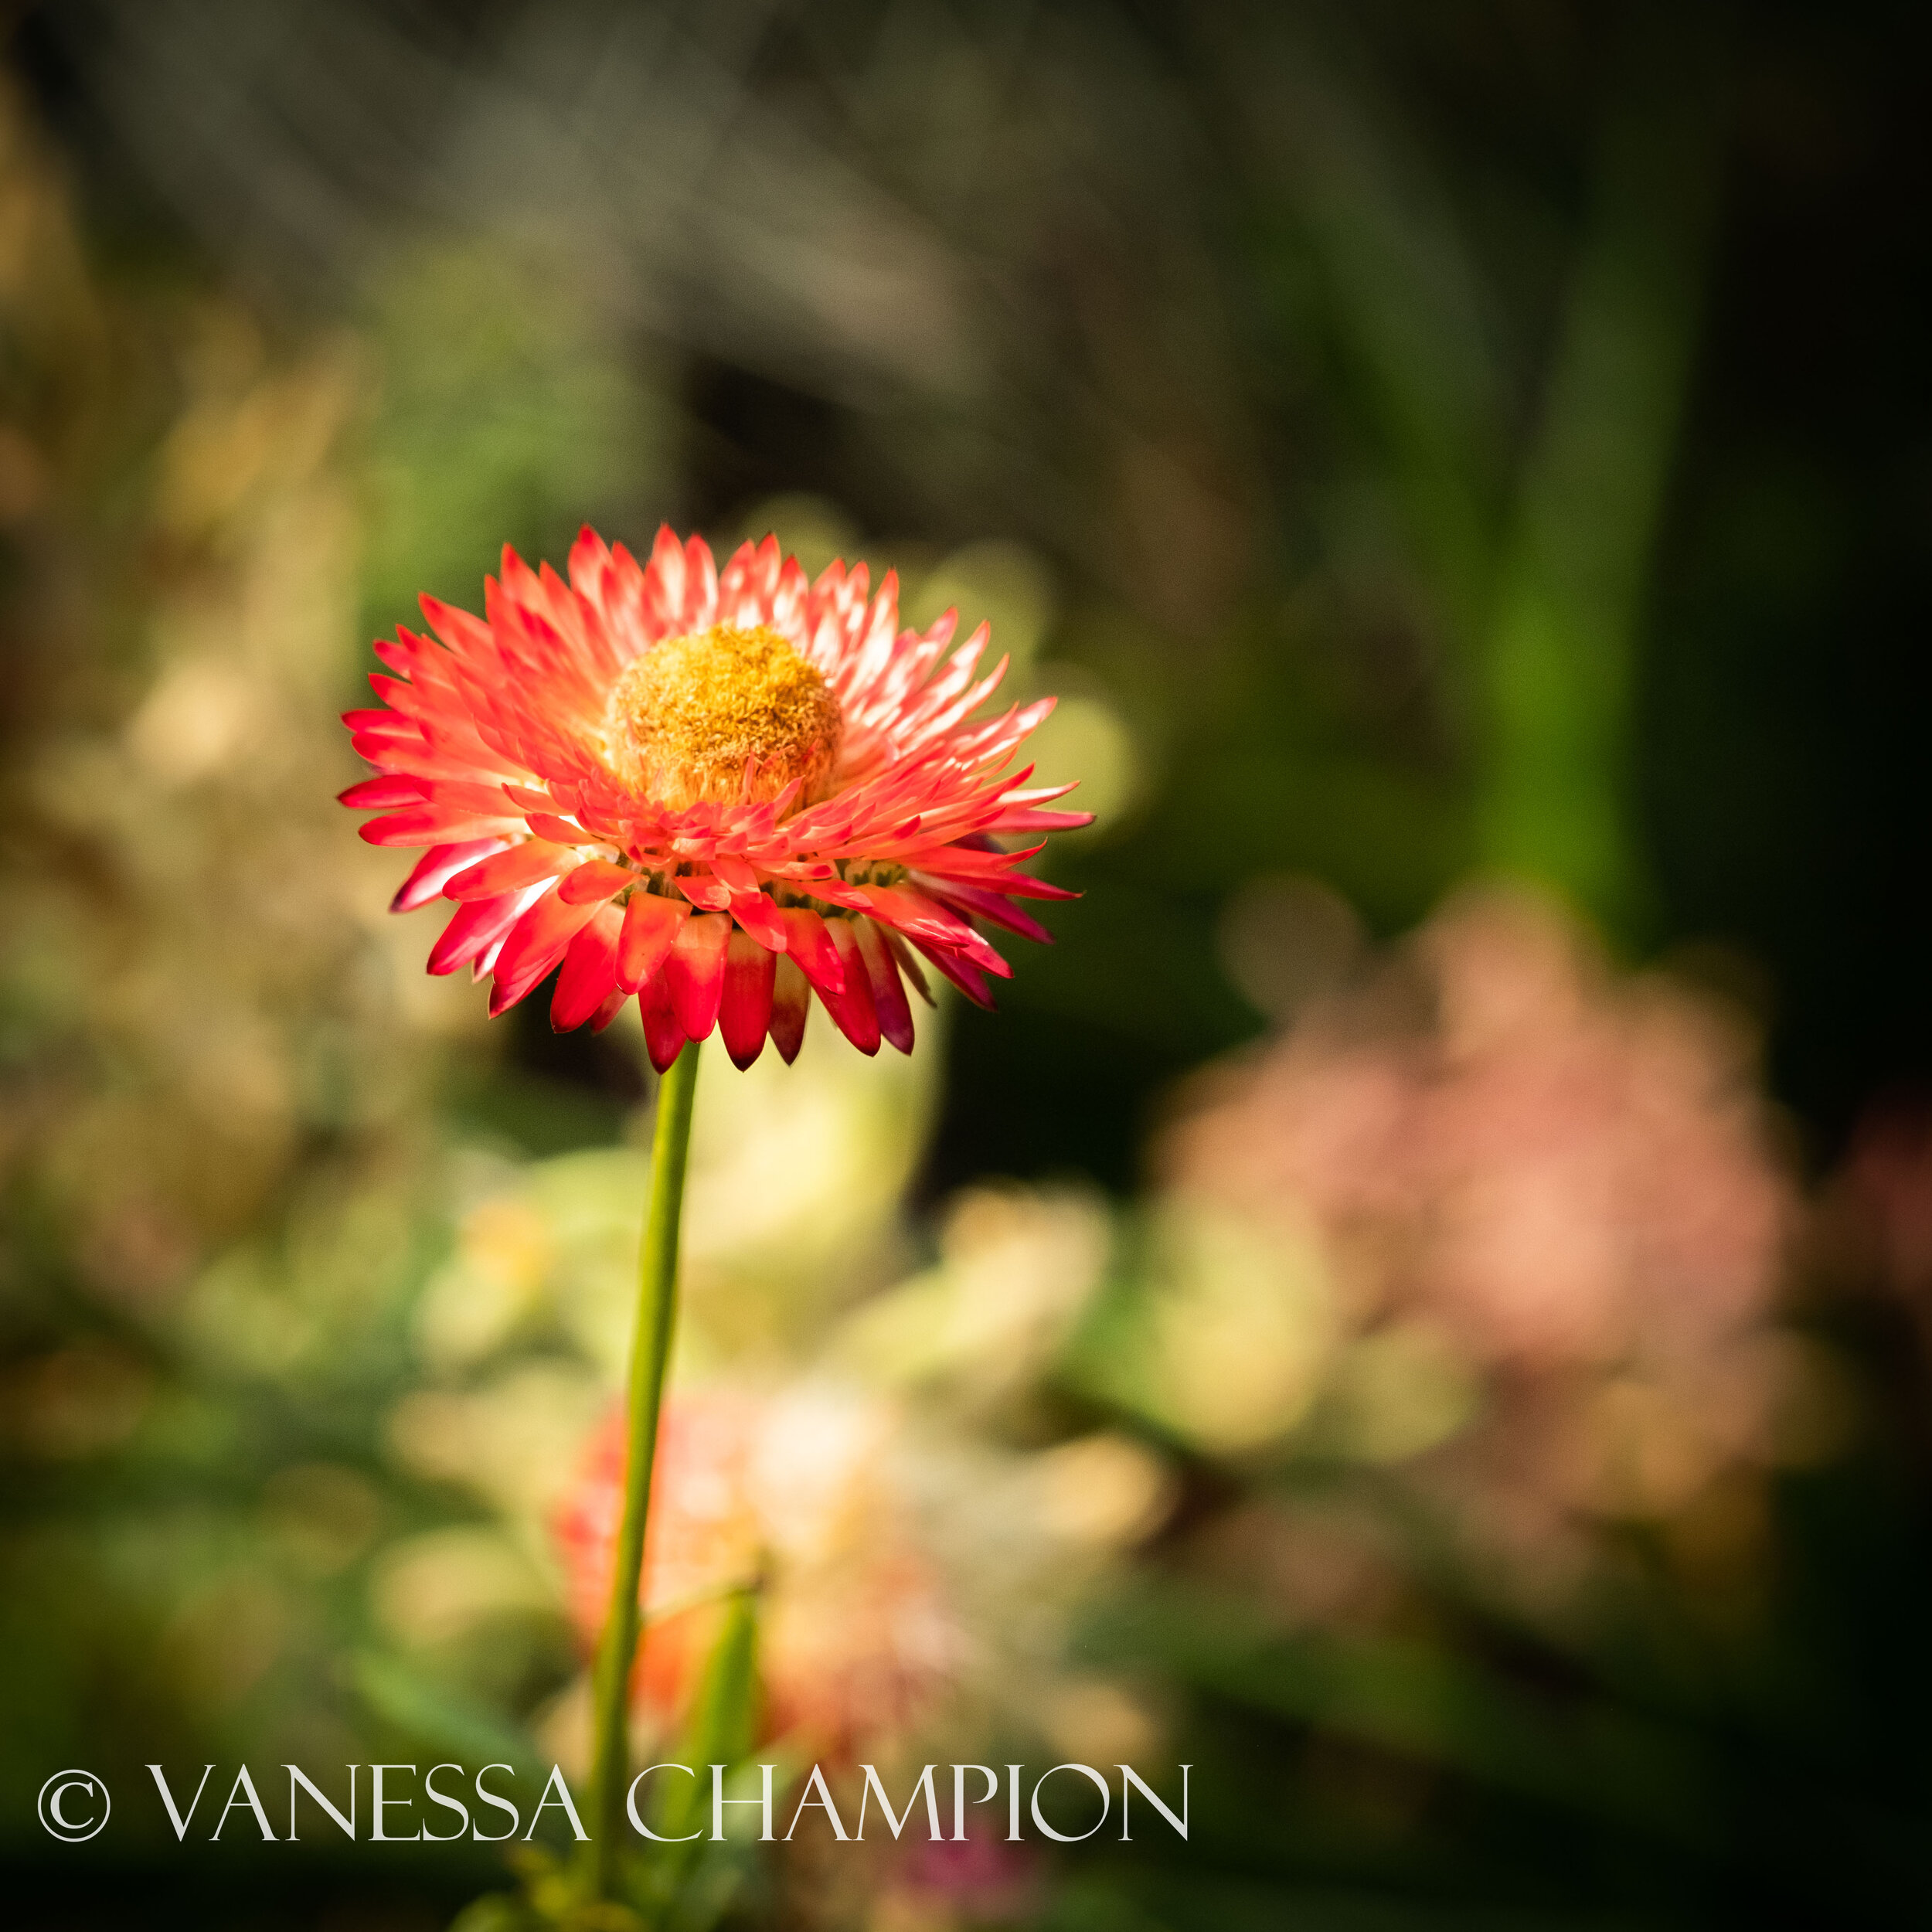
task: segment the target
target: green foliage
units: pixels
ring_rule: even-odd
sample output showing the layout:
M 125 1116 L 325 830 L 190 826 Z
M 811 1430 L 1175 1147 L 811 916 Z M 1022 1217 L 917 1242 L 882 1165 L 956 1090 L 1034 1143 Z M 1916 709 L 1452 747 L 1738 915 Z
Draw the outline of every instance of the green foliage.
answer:
M 559 267 L 498 247 L 471 244 L 400 256 L 379 286 L 369 342 L 378 366 L 366 471 L 369 509 L 362 588 L 366 625 L 378 634 L 400 622 L 417 624 L 417 598 L 426 591 L 466 608 L 478 608 L 481 580 L 507 543 L 531 560 L 561 563 L 583 522 L 620 530 L 637 526 L 662 461 L 662 402 L 638 377 L 625 344 L 598 325 L 587 302 L 560 294 Z

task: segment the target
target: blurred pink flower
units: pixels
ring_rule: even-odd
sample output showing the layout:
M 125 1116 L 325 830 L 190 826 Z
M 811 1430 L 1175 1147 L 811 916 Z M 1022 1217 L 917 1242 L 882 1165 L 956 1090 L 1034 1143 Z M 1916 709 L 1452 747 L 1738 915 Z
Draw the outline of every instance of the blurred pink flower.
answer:
M 899 1867 L 896 1889 L 932 1902 L 954 1923 L 1001 1923 L 1019 1918 L 1035 1900 L 1039 1880 L 1039 1855 L 1035 1847 L 1008 1842 L 997 1831 L 982 1824 L 978 1834 L 962 1840 L 921 1838 L 913 1843 Z
M 651 1616 L 635 1682 L 635 1700 L 668 1723 L 681 1715 L 709 1651 L 722 1591 L 756 1583 L 761 1590 L 760 1654 L 767 1734 L 796 1736 L 806 1750 L 830 1759 L 896 1740 L 913 1729 L 943 1699 L 956 1679 L 965 1643 L 935 1568 L 917 1546 L 889 1469 L 889 1416 L 883 1406 L 829 1387 L 806 1386 L 770 1397 L 728 1387 L 676 1395 L 666 1405 L 657 1453 L 641 1600 Z M 615 1414 L 590 1443 L 582 1472 L 554 1520 L 571 1613 L 587 1647 L 594 1645 L 604 1620 L 621 1494 L 623 1417 Z
M 1770 1400 L 1764 1333 L 1793 1209 L 1742 1028 L 1715 1002 L 1659 975 L 1615 976 L 1554 907 L 1526 896 L 1488 891 L 1458 900 L 1426 926 L 1405 957 L 1372 983 L 1331 998 L 1251 1061 L 1209 1075 L 1165 1145 L 1166 1175 L 1179 1195 L 1318 1234 L 1349 1330 L 1359 1335 L 1420 1322 L 1443 1336 L 1488 1386 L 1488 1426 L 1466 1434 L 1448 1456 L 1480 1478 L 1495 1515 L 1523 1503 L 1526 1529 L 1559 1503 L 1651 1515 L 1676 1507 L 1721 1464 L 1758 1448 Z

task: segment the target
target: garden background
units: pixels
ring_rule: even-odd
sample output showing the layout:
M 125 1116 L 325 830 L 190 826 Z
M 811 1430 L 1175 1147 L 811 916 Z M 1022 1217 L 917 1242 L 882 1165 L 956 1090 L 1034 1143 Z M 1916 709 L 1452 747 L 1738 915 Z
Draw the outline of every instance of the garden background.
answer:
M 0 124 L 0 1842 L 26 1924 L 435 1927 L 505 1876 L 485 1847 L 177 1845 L 128 1802 L 100 1842 L 63 1849 L 33 1818 L 42 1778 L 72 1763 L 132 1794 L 147 1764 L 580 1760 L 583 1661 L 565 1522 L 621 1362 L 652 1090 L 636 1024 L 556 1036 L 538 998 L 493 1024 L 474 988 L 423 975 L 434 918 L 386 913 L 397 871 L 332 801 L 360 773 L 337 719 L 420 590 L 474 608 L 502 542 L 560 564 L 580 522 L 642 549 L 660 522 L 897 569 L 910 616 L 989 617 L 1020 692 L 1062 695 L 1037 756 L 1097 817 L 1041 862 L 1072 889 L 989 1015 L 942 1002 L 911 1060 L 851 1054 L 820 1019 L 797 1069 L 703 1070 L 678 1383 L 691 1416 L 753 1417 L 811 1492 L 761 1527 L 767 1726 L 818 1697 L 817 1735 L 903 1777 L 927 1760 L 1192 1765 L 1191 1831 L 945 1861 L 891 1842 L 736 1859 L 686 1921 L 912 1928 L 1898 1927 L 1926 1913 L 1932 1781 L 1932 1056 L 1923 631 L 1932 535 L 1925 21 L 1906 7 L 1381 0 L 1368 5 L 78 0 L 10 9 Z

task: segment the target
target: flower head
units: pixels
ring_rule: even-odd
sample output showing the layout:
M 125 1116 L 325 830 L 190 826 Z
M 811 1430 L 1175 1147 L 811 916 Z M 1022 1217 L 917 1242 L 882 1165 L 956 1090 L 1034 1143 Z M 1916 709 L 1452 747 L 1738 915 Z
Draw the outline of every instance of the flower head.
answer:
M 978 676 L 987 627 L 953 650 L 954 612 L 922 632 L 899 628 L 894 575 L 869 599 L 867 569 L 834 563 L 813 583 L 773 539 L 743 546 L 720 573 L 704 541 L 661 530 L 646 565 L 585 529 L 570 553 L 569 583 L 505 551 L 501 579 L 486 583 L 486 621 L 424 597 L 430 637 L 403 630 L 376 648 L 395 675 L 372 679 L 382 706 L 346 714 L 357 750 L 380 774 L 348 790 L 343 802 L 380 811 L 362 831 L 373 844 L 428 848 L 393 902 L 403 911 L 447 896 L 458 907 L 430 956 L 430 971 L 493 974 L 492 1014 L 521 1001 L 561 963 L 551 1012 L 558 1028 L 607 1025 L 627 996 L 638 995 L 651 1054 L 659 1069 L 716 1027 L 740 1066 L 757 1058 L 768 1034 L 788 1061 L 798 1053 L 812 992 L 862 1052 L 913 1041 L 906 981 L 927 994 L 919 954 L 978 1004 L 988 1005 L 988 977 L 1011 973 L 981 927 L 1048 937 L 1015 900 L 1070 896 L 1028 874 L 997 838 L 1084 825 L 1089 815 L 1048 808 L 1071 787 L 1030 790 L 1012 757 L 1053 706 L 1047 699 L 974 722 L 1005 667 Z

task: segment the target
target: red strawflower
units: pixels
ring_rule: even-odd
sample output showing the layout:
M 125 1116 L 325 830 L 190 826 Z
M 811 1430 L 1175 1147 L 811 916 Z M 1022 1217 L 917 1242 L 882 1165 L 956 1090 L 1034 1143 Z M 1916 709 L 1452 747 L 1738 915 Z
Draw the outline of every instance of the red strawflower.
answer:
M 585 529 L 570 553 L 569 584 L 505 551 L 502 579 L 486 580 L 487 622 L 426 597 L 421 604 L 435 640 L 404 631 L 375 648 L 396 676 L 371 679 L 383 706 L 345 714 L 357 749 L 380 773 L 342 794 L 343 803 L 383 812 L 362 828 L 372 844 L 427 847 L 393 905 L 406 911 L 446 896 L 459 906 L 429 957 L 429 971 L 494 973 L 493 1015 L 524 998 L 561 961 L 551 1012 L 558 1029 L 607 1025 L 627 996 L 638 994 L 651 1057 L 660 1070 L 716 1026 L 734 1062 L 749 1066 L 769 1035 L 788 1062 L 799 1049 L 813 990 L 849 1039 L 869 1054 L 883 1038 L 909 1052 L 913 1031 L 903 976 L 929 998 L 917 951 L 978 1004 L 990 1005 L 986 976 L 1011 975 L 981 923 L 1045 940 L 1047 933 L 1012 900 L 1072 896 L 1029 875 L 995 838 L 1083 825 L 1090 815 L 1046 808 L 1072 787 L 1024 790 L 1031 768 L 1007 770 L 1015 749 L 1053 708 L 1050 698 L 969 723 L 1005 669 L 975 679 L 989 635 L 984 624 L 948 657 L 954 612 L 921 633 L 898 628 L 895 575 L 868 601 L 868 570 L 834 563 L 813 583 L 773 539 L 742 547 L 720 574 L 704 541 L 661 530 L 646 566 Z

